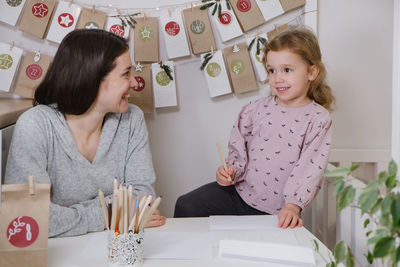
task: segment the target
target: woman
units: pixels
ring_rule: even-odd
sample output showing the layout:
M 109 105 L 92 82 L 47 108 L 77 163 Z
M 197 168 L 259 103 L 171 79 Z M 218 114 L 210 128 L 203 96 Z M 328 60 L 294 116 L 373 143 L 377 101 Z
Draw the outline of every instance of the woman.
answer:
M 114 176 L 118 178 L 119 182 L 134 186 L 134 195 L 155 194 L 152 185 L 155 179 L 148 139 L 148 134 L 143 115 L 140 109 L 128 103 L 129 91 L 139 86 L 131 73 L 131 61 L 126 40 L 111 33 L 101 30 L 77 30 L 68 34 L 61 43 L 45 78 L 35 92 L 34 107 L 21 115 L 16 124 L 7 162 L 5 183 L 26 183 L 28 175 L 34 175 L 36 183 L 51 183 L 51 197 L 49 227 L 49 237 L 78 235 L 101 230 L 105 228 L 100 202 L 98 196 L 98 189 L 102 189 L 106 197 L 113 193 Z M 153 214 L 147 226 L 158 226 L 165 224 L 165 218 L 158 211 Z

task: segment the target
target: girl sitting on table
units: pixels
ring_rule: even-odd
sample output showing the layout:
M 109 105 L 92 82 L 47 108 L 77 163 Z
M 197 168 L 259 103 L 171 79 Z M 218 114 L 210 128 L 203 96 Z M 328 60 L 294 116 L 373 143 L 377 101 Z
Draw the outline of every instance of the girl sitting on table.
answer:
M 49 237 L 79 235 L 106 229 L 97 190 L 102 190 L 107 197 L 113 193 L 114 177 L 118 178 L 119 183 L 133 186 L 135 195 L 155 194 L 152 185 L 155 179 L 148 139 L 148 134 L 143 114 L 138 107 L 128 104 L 129 93 L 131 89 L 137 88 L 138 84 L 130 71 L 132 65 L 126 40 L 114 34 L 101 30 L 75 30 L 64 38 L 43 81 L 36 90 L 34 98 L 34 107 L 21 115 L 16 124 L 8 158 L 5 177 L 5 183 L 26 183 L 28 176 L 33 175 L 36 183 L 51 183 L 51 196 L 49 226 Z M 157 210 L 148 223 L 147 227 L 164 225 L 165 219 Z
M 321 53 L 317 39 L 311 31 L 304 29 L 283 31 L 266 45 L 264 62 L 268 73 L 270 87 L 275 96 L 264 97 L 243 107 L 232 130 L 229 142 L 228 169 L 220 166 L 216 173 L 216 182 L 207 184 L 178 198 L 175 208 L 175 217 L 189 217 L 219 215 L 249 215 L 278 214 L 278 226 L 284 228 L 302 226 L 301 212 L 315 197 L 321 187 L 322 180 L 321 176 L 327 165 L 331 140 L 331 118 L 328 110 L 334 100 L 331 89 L 325 82 L 326 71 L 321 59 Z

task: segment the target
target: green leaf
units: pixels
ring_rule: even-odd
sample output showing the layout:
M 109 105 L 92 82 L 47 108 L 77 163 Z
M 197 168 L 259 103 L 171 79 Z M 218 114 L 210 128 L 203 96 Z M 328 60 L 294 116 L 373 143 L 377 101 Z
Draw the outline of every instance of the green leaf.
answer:
M 256 39 L 255 37 L 250 43 L 248 47 L 248 51 L 250 51 L 252 47 L 253 46 Z
M 337 266 L 335 262 L 329 262 L 331 263 L 327 263 L 326 266 L 327 267 L 336 267 Z
M 374 248 L 373 255 L 375 258 L 379 258 L 387 256 L 395 250 L 395 238 L 391 237 L 384 237 L 377 242 Z
M 339 182 L 344 180 L 344 177 L 342 176 L 338 176 L 340 177 L 335 177 L 333 180 L 333 184 L 337 184 Z
M 204 3 L 212 1 L 213 0 L 203 0 L 200 2 Z
M 231 6 L 229 0 L 226 0 L 226 6 L 228 10 L 231 10 Z
M 212 3 L 208 3 L 201 6 L 200 9 L 203 10 L 207 9 L 217 3 L 214 2 Z
M 369 264 L 372 264 L 374 259 L 373 255 L 369 250 L 368 253 L 366 256 L 367 260 Z
M 371 207 L 370 214 L 372 215 L 376 213 L 381 207 L 382 200 L 380 197 L 378 200 L 372 208 Z
M 344 182 L 342 181 L 338 183 L 335 185 L 335 186 L 333 194 L 335 196 L 339 193 L 340 193 L 344 186 Z
M 397 182 L 396 178 L 396 174 L 393 174 L 388 176 L 385 182 L 385 184 L 388 189 L 392 189 L 392 188 L 396 187 Z
M 382 202 L 381 211 L 382 215 L 386 215 L 389 214 L 391 205 L 392 204 L 392 200 L 390 196 L 389 195 L 385 197 Z
M 395 263 L 396 263 L 400 261 L 400 248 L 399 246 L 396 250 Z
M 365 227 L 363 228 L 366 228 L 370 222 L 371 221 L 367 218 L 364 222 L 363 226 Z
M 355 190 L 352 186 L 348 186 L 341 190 L 341 191 L 338 196 L 337 205 L 338 212 L 339 212 L 348 206 L 353 202 L 355 194 Z
M 386 171 L 383 171 L 379 173 L 378 178 L 379 183 L 382 184 L 384 183 L 389 175 Z
M 341 241 L 336 244 L 333 252 L 335 260 L 338 264 L 339 263 L 346 259 L 347 246 L 345 242 L 343 241 Z
M 398 225 L 400 221 L 400 201 L 398 200 L 394 200 L 391 206 L 391 213 L 393 220 L 393 225 Z
M 325 171 L 323 174 L 324 177 L 333 177 L 346 176 L 349 170 L 347 168 L 339 167 L 341 168 L 337 168 L 330 170 Z
M 347 246 L 346 262 L 346 267 L 354 267 L 354 257 L 351 251 L 350 247 Z
M 315 251 L 319 251 L 319 247 L 318 242 L 314 239 L 313 238 L 313 243 L 315 247 Z
M 222 10 L 221 3 L 218 3 L 218 18 L 220 18 L 222 13 Z
M 363 213 L 367 212 L 370 208 L 371 209 L 378 200 L 379 196 L 378 188 L 378 184 L 375 180 L 374 182 L 370 182 L 362 191 L 358 199 L 358 204 L 360 205 L 362 212 Z
M 360 164 L 354 164 L 350 166 L 349 171 L 350 172 L 352 172 L 360 166 Z
M 388 169 L 389 175 L 395 175 L 396 177 L 397 173 L 397 165 L 394 160 L 391 160 L 389 163 Z
M 214 16 L 217 10 L 217 7 L 219 6 L 215 5 L 213 10 L 212 13 L 213 17 Z
M 381 239 L 384 237 L 386 237 L 388 233 L 388 230 L 384 228 L 380 228 L 373 231 L 368 235 L 367 244 L 367 245 L 371 245 L 375 244 Z

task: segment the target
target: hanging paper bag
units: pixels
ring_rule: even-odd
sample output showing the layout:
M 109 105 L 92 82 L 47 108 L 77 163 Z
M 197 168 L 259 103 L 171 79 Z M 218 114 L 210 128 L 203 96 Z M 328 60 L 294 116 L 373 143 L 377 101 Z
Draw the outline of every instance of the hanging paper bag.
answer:
M 19 26 L 19 30 L 42 39 L 43 39 L 50 19 L 54 9 L 57 2 L 56 0 L 27 0 L 21 19 Z
M 153 101 L 152 78 L 151 77 L 151 64 L 143 64 L 143 66 L 139 64 L 132 67 L 132 74 L 135 78 L 138 83 L 138 88 L 133 90 L 130 95 L 129 103 L 137 105 L 144 113 L 153 113 L 154 104 Z
M 246 32 L 258 26 L 262 25 L 265 21 L 263 16 L 255 1 L 256 0 L 230 0 L 231 3 L 237 18 L 241 26 L 243 31 Z
M 115 34 L 126 39 L 129 37 L 130 28 L 129 25 L 123 27 L 120 19 L 116 17 L 108 17 L 106 24 L 105 30 L 106 30 Z
M 288 12 L 294 9 L 301 7 L 305 5 L 305 0 L 279 0 L 281 4 L 284 11 L 287 12 Z
M 201 10 L 199 5 L 198 7 L 195 7 L 183 10 L 184 18 L 186 27 L 188 30 L 189 37 L 192 49 L 193 54 L 197 55 L 203 53 L 213 50 L 217 50 L 214 37 L 209 18 L 207 10 Z
M 233 11 L 234 10 L 228 10 L 224 1 L 221 4 L 221 16 L 218 17 L 217 13 L 214 15 L 211 14 L 214 12 L 214 8 L 210 8 L 208 9 L 212 18 L 214 25 L 217 25 L 217 28 L 223 42 L 225 42 L 232 39 L 242 35 L 243 33 L 241 29 L 238 21 Z
M 2 185 L 0 216 L 0 266 L 5 267 L 26 266 L 45 267 L 47 263 L 48 233 L 49 210 L 50 196 L 50 184 L 33 184 L 33 178 L 31 184 L 8 184 Z
M 153 87 L 155 107 L 156 108 L 173 106 L 177 106 L 177 99 L 174 69 L 173 61 L 167 61 L 163 63 L 169 67 L 171 71 L 172 81 L 170 78 L 165 71 L 165 70 L 160 67 L 159 63 L 152 64 L 152 71 Z
M 159 46 L 158 25 L 158 21 L 156 17 L 143 17 L 145 18 L 136 19 L 136 22 L 134 32 L 134 49 L 135 61 L 140 62 L 157 62 L 159 59 Z
M 268 40 L 272 40 L 276 35 L 288 29 L 289 29 L 289 28 L 288 24 L 283 24 L 283 25 L 276 27 L 275 28 L 275 29 L 270 31 L 267 33 L 268 37 Z
M 265 47 L 261 41 L 261 40 L 265 40 L 267 43 L 267 34 L 263 33 L 264 34 L 261 34 L 257 37 L 248 38 L 246 41 L 248 48 L 250 44 L 253 43 L 249 52 L 250 56 L 255 72 L 258 81 L 263 82 L 265 82 L 268 78 L 266 69 L 263 62 L 264 54 Z M 259 52 L 259 54 L 257 54 L 257 49 Z M 258 45 L 258 50 L 257 48 Z
M 5 1 L 0 1 L 0 21 L 2 21 L 12 26 L 15 26 L 21 13 L 22 8 L 24 7 L 25 1 L 26 0 L 7 0 Z
M 163 11 L 160 16 L 160 20 L 161 30 L 163 33 L 165 41 L 167 53 L 169 59 L 181 57 L 185 56 L 189 56 L 190 54 L 188 43 L 182 18 L 180 12 Z
M 7 92 L 9 92 L 16 72 L 22 56 L 23 50 L 21 49 L 5 43 L 0 43 L 0 82 L 1 80 L 0 86 L 0 90 Z
M 282 7 L 279 0 L 267 0 L 269 1 L 261 0 L 256 0 L 256 2 L 266 22 L 284 13 L 285 12 Z
M 210 97 L 214 97 L 227 94 L 232 93 L 231 87 L 223 58 L 221 49 L 220 51 L 216 51 L 212 57 L 204 67 L 204 72 L 208 84 L 209 92 Z M 202 64 L 204 61 L 206 55 L 212 53 L 201 54 Z
M 71 4 L 71 2 L 59 1 L 58 5 L 52 20 L 46 39 L 60 44 L 62 40 L 67 34 L 75 29 L 79 15 L 81 11 L 81 7 L 75 4 Z
M 257 90 L 258 86 L 256 80 L 247 47 L 246 43 L 241 43 L 232 47 L 225 48 L 224 52 L 228 67 L 232 85 L 235 94 L 247 92 Z
M 15 88 L 15 94 L 24 97 L 29 98 L 33 98 L 35 90 L 41 82 L 45 76 L 51 61 L 51 57 L 43 54 L 30 52 L 26 52 L 26 54 L 23 59 L 21 67 L 19 73 Z
M 79 29 L 104 29 L 104 26 L 107 18 L 107 14 L 103 12 L 99 11 L 94 8 L 93 9 L 89 9 L 83 8 L 80 15 L 78 23 L 76 28 Z

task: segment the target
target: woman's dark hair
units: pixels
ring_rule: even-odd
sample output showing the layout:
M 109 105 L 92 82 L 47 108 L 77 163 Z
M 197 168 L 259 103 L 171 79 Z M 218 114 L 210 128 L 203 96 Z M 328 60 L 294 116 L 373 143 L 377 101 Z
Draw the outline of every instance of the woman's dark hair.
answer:
M 128 50 L 128 45 L 126 40 L 112 33 L 103 30 L 85 29 L 71 31 L 62 41 L 44 79 L 36 89 L 34 99 L 34 105 L 41 104 L 56 104 L 59 111 L 64 114 L 80 115 L 87 111 L 94 101 L 97 95 L 100 83 L 104 78 L 115 66 L 115 59 Z

